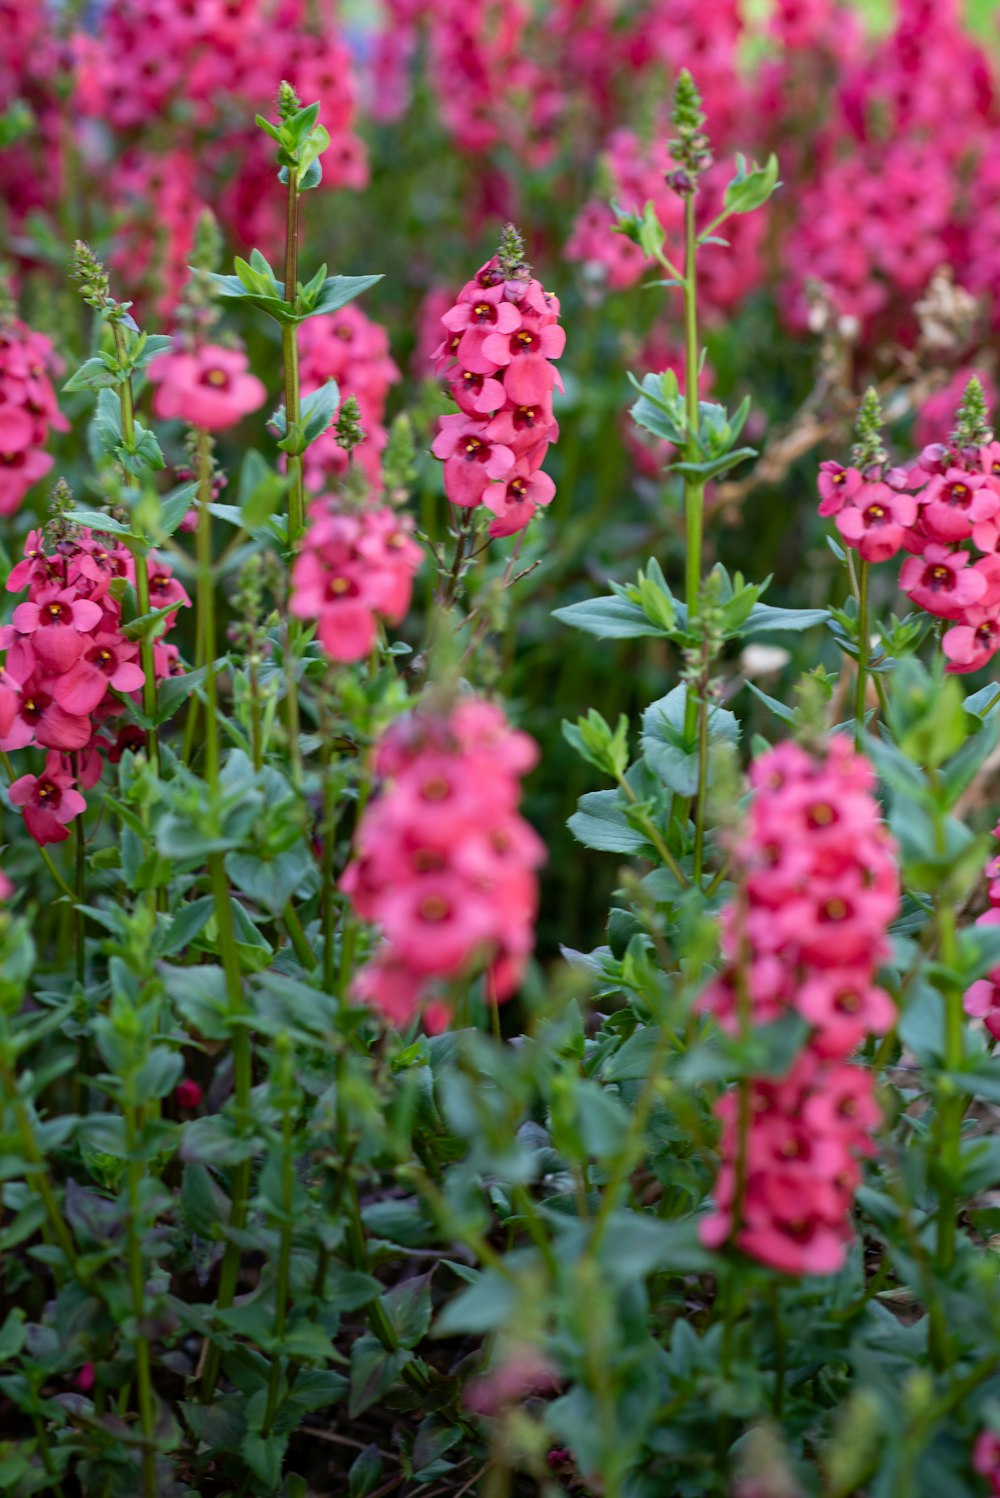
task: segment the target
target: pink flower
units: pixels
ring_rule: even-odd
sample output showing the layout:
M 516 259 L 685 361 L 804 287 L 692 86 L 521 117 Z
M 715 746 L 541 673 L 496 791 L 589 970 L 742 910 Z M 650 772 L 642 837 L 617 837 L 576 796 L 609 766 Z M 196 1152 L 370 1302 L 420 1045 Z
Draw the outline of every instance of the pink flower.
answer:
M 359 976 L 355 993 L 392 1023 L 404 1024 L 420 1011 L 429 1030 L 444 1028 L 451 1012 L 442 983 L 482 970 L 497 1001 L 515 992 L 530 950 L 538 896 L 535 870 L 544 858 L 544 846 L 517 812 L 519 778 L 535 761 L 533 742 L 510 729 L 498 707 L 472 699 L 462 699 L 448 714 L 423 709 L 395 722 L 379 746 L 375 769 L 387 782 L 366 810 L 357 834 L 357 855 L 340 882 L 361 916 L 381 927 L 384 949 Z
M 700 1228 L 705 1245 L 718 1247 L 731 1239 L 750 1256 L 787 1274 L 832 1273 L 841 1266 L 851 1234 L 847 1215 L 859 1176 L 859 1159 L 871 1151 L 869 1132 L 880 1120 L 870 1074 L 845 1060 L 867 1034 L 887 1032 L 896 1020 L 893 1002 L 874 982 L 874 966 L 889 950 L 885 930 L 899 908 L 899 879 L 889 840 L 874 799 L 872 770 L 843 737 L 834 737 L 820 758 L 789 742 L 761 756 L 751 768 L 752 796 L 746 833 L 734 852 L 741 893 L 722 915 L 723 970 L 704 991 L 699 1002 L 728 1032 L 738 1033 L 745 1005 L 755 1023 L 767 1025 L 792 1009 L 811 1025 L 809 1039 L 784 1079 L 753 1078 L 742 1199 L 737 1200 L 740 1111 L 736 1092 L 725 1093 L 715 1109 L 723 1127 L 722 1161 L 715 1189 L 715 1208 Z
M 555 323 L 537 328 L 525 325 L 508 335 L 499 332 L 492 334 L 483 342 L 483 353 L 493 366 L 504 369 L 504 387 L 509 399 L 520 405 L 531 406 L 545 401 L 550 395 L 557 374 L 550 361 L 560 357 L 565 347 L 565 331 Z
M 474 507 L 482 501 L 484 492 L 491 481 L 505 478 L 514 465 L 515 455 L 509 447 L 491 441 L 479 424 L 463 415 L 441 416 L 439 433 L 432 446 L 434 455 L 445 460 L 444 474 L 445 492 L 452 502 L 463 507 Z
M 955 619 L 981 598 L 988 588 L 986 578 L 968 565 L 970 558 L 967 552 L 950 552 L 943 544 L 931 542 L 925 547 L 922 557 L 910 557 L 902 566 L 899 584 L 914 602 L 936 616 Z
M 145 677 L 137 660 L 138 646 L 125 640 L 116 632 L 104 631 L 96 634 L 85 650 L 68 672 L 59 679 L 54 689 L 54 696 L 57 703 L 73 714 L 92 714 L 106 696 L 109 688 L 126 695 L 141 690 Z
M 9 797 L 12 805 L 23 808 L 25 824 L 30 835 L 41 845 L 62 841 L 68 838 L 67 824 L 86 810 L 86 803 L 82 795 L 74 788 L 74 777 L 61 753 L 51 751 L 46 757 L 45 768 L 41 776 L 25 775 L 14 781 L 9 788 Z
M 962 622 L 953 626 L 943 635 L 942 650 L 948 661 L 947 671 L 956 674 L 964 674 L 977 671 L 987 664 L 1000 648 L 1000 622 L 995 614 L 978 606 L 974 606 L 965 611 Z
M 50 377 L 62 368 L 49 339 L 16 319 L 8 318 L 0 322 L 0 515 L 8 515 L 17 510 L 28 490 L 52 468 L 53 458 L 42 450 L 52 430 L 67 431 L 68 423 L 60 413 Z
M 930 540 L 947 544 L 971 537 L 976 524 L 993 519 L 1000 508 L 1000 497 L 982 473 L 971 473 L 959 468 L 949 468 L 945 474 L 932 477 L 921 497 L 921 524 Z
M 48 587 L 39 590 L 34 600 L 22 603 L 14 609 L 13 626 L 20 634 L 31 636 L 32 650 L 43 667 L 56 672 L 65 672 L 78 660 L 86 646 L 85 634 L 98 626 L 103 616 L 100 605 L 80 597 L 71 589 Z
M 203 1092 L 201 1086 L 191 1078 L 183 1078 L 176 1086 L 174 1093 L 178 1106 L 183 1110 L 192 1110 L 200 1106 L 203 1098 Z
M 992 1430 L 985 1429 L 980 1432 L 974 1445 L 972 1463 L 974 1471 L 988 1481 L 992 1493 L 996 1498 L 1000 1498 L 1000 1437 Z
M 153 361 L 149 368 L 149 379 L 156 387 L 153 404 L 156 415 L 162 419 L 179 419 L 207 431 L 219 431 L 235 424 L 245 415 L 261 406 L 267 397 L 265 387 L 255 376 L 247 372 L 248 359 L 243 352 L 214 345 L 205 345 L 192 352 L 179 352 L 163 355 Z
M 883 483 L 867 483 L 855 492 L 853 498 L 836 513 L 835 523 L 843 539 L 868 562 L 884 562 L 896 554 L 903 542 L 903 531 L 914 524 L 917 513 L 917 499 L 911 494 L 895 491 Z
M 446 335 L 433 356 L 439 371 L 445 371 L 462 414 L 441 417 L 432 452 L 445 461 L 444 484 L 448 500 L 467 509 L 484 502 L 496 517 L 488 529 L 492 538 L 521 531 L 537 507 L 550 501 L 554 490 L 546 478 L 534 478 L 544 459 L 548 444 L 559 437 L 552 411 L 552 390 L 558 382 L 553 360 L 562 353 L 566 336 L 557 323 L 559 304 L 524 267 L 501 267 L 499 256 L 492 258 L 462 290 L 455 305 L 441 318 Z
M 555 493 L 555 483 L 549 476 L 540 470 L 527 474 L 519 463 L 505 485 L 493 485 L 485 492 L 484 501 L 496 518 L 490 523 L 489 534 L 494 537 L 510 535 L 522 530 L 526 527 L 538 507 L 550 505 Z
M 73 1380 L 74 1385 L 80 1392 L 85 1394 L 91 1391 L 95 1382 L 95 1373 L 94 1364 L 88 1360 L 80 1367 Z
M 380 617 L 393 625 L 400 622 L 409 607 L 414 577 L 424 554 L 413 538 L 413 520 L 382 506 L 353 512 L 339 510 L 334 499 L 319 499 L 310 506 L 310 523 L 293 570 L 290 610 L 297 617 L 317 621 L 319 639 L 330 658 L 347 663 L 365 658 L 376 642 Z

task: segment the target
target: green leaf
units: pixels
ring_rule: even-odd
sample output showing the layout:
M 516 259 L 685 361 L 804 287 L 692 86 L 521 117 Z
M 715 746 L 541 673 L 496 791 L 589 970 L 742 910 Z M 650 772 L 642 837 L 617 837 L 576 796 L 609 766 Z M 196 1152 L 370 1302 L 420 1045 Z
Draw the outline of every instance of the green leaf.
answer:
M 772 153 L 763 168 L 752 166 L 748 172 L 746 160 L 741 156 L 737 156 L 737 171 L 726 187 L 723 201 L 727 212 L 739 214 L 754 211 L 766 202 L 779 184 L 778 179 L 779 166 L 777 157 Z
M 66 519 L 71 523 L 89 528 L 96 531 L 123 536 L 129 536 L 137 541 L 141 538 L 133 536 L 128 527 L 120 521 L 102 511 L 84 508 L 75 508 L 66 512 Z
M 697 741 L 688 738 L 685 727 L 687 693 L 685 686 L 679 685 L 647 708 L 643 716 L 641 743 L 644 757 L 652 770 L 669 789 L 682 796 L 693 796 L 698 789 L 698 762 Z M 708 725 L 710 738 L 736 744 L 741 730 L 736 716 L 729 710 L 714 705 L 709 708 Z
M 573 604 L 554 610 L 552 616 L 564 623 L 600 638 L 633 638 L 643 636 L 668 637 L 668 631 L 652 622 L 638 605 L 620 597 L 603 597 Z
M 579 799 L 578 809 L 568 820 L 567 825 L 575 838 L 585 846 L 598 851 L 628 854 L 653 854 L 641 833 L 631 827 L 625 814 L 625 801 L 617 789 L 587 793 Z
M 267 860 L 235 852 L 226 855 L 226 869 L 236 886 L 273 915 L 280 915 L 299 886 L 316 865 L 305 842 L 301 842 Z
M 120 371 L 109 367 L 104 359 L 98 356 L 86 360 L 62 386 L 64 393 L 84 389 L 98 389 L 115 387 L 123 383 L 124 377 Z
M 354 1419 L 384 1396 L 396 1381 L 402 1369 L 412 1358 L 412 1353 L 404 1348 L 389 1353 L 374 1336 L 364 1335 L 355 1340 L 351 1348 L 350 1373 L 349 1418 Z
M 431 1293 L 432 1270 L 426 1274 L 402 1280 L 382 1295 L 382 1303 L 401 1346 L 411 1350 L 426 1336 L 430 1326 L 432 1310 Z
M 435 1322 L 435 1336 L 446 1336 L 458 1334 L 481 1335 L 513 1323 L 518 1304 L 517 1288 L 510 1279 L 488 1268 L 468 1288 L 463 1290 L 445 1306 Z
M 377 1487 L 382 1470 L 382 1461 L 376 1444 L 371 1444 L 358 1455 L 348 1472 L 348 1498 L 367 1498 Z
M 304 321 L 309 317 L 336 311 L 379 282 L 383 278 L 382 274 L 357 276 L 338 276 L 328 277 L 321 288 L 318 298 L 308 313 L 298 316 L 295 321 Z
M 827 609 L 789 609 L 758 603 L 753 608 L 740 633 L 745 636 L 758 634 L 771 631 L 801 631 L 825 622 L 829 616 Z

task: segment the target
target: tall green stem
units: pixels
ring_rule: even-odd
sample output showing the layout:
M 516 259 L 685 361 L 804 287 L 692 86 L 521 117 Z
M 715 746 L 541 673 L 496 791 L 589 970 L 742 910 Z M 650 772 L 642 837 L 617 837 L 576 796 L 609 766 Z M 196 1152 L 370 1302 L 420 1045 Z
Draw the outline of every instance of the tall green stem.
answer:
M 684 292 L 685 340 L 685 393 L 687 424 L 686 461 L 696 463 L 702 459 L 697 439 L 699 428 L 699 399 L 700 351 L 698 343 L 695 205 L 695 196 L 693 192 L 685 199 L 685 267 Z M 689 621 L 697 617 L 702 573 L 702 559 L 704 484 L 693 478 L 685 478 L 686 582 L 686 599 Z
M 198 442 L 199 521 L 196 542 L 198 568 L 197 595 L 200 628 L 205 648 L 206 700 L 205 774 L 211 806 L 217 807 L 219 793 L 220 759 L 215 668 L 214 585 L 208 505 L 211 500 L 211 436 L 201 431 Z M 252 1062 L 250 1038 L 246 1024 L 242 979 L 223 853 L 214 851 L 207 857 L 229 1013 L 231 1019 L 235 1105 L 240 1124 L 245 1128 L 249 1120 L 252 1083 Z M 229 1226 L 237 1232 L 245 1228 L 250 1184 L 250 1163 L 248 1159 L 235 1166 Z M 234 1299 L 241 1259 L 241 1248 L 230 1239 L 226 1245 L 220 1276 L 217 1309 L 227 1309 Z M 202 1394 L 209 1399 L 218 1378 L 220 1355 L 217 1345 L 211 1345 L 206 1362 Z
M 295 1175 L 293 1145 L 294 1116 L 291 1089 L 291 1062 L 285 1037 L 279 1037 L 279 1042 L 284 1041 L 280 1075 L 282 1116 L 281 1163 L 281 1217 L 279 1227 L 279 1248 L 275 1287 L 274 1337 L 275 1346 L 270 1367 L 266 1409 L 262 1433 L 264 1440 L 269 1436 L 279 1407 L 282 1365 L 280 1347 L 286 1332 L 293 1239 L 293 1216 Z
M 957 1200 L 952 1182 L 957 1181 L 961 1166 L 961 1130 L 967 1102 L 962 1093 L 944 1097 L 940 1104 L 940 1151 L 943 1182 L 940 1194 L 937 1227 L 937 1255 L 939 1267 L 946 1272 L 952 1265 L 955 1257 Z M 947 1070 L 952 1073 L 961 1069 L 964 1057 L 964 1018 L 962 989 L 960 985 L 948 981 L 944 990 L 944 1057 Z M 938 915 L 941 963 L 946 968 L 955 968 L 957 961 L 957 944 L 955 912 L 951 904 L 943 900 Z
M 864 729 L 869 640 L 869 563 L 861 558 L 859 569 L 858 598 L 858 657 L 856 683 L 855 711 L 856 725 L 856 740 L 859 747 Z
M 142 1257 L 142 1241 L 140 1229 L 140 1194 L 143 1175 L 143 1162 L 137 1156 L 140 1144 L 139 1110 L 132 1102 L 125 1108 L 129 1158 L 127 1175 L 128 1209 L 127 1249 L 128 1271 L 135 1327 L 134 1346 L 140 1427 L 142 1439 L 142 1477 L 144 1498 L 157 1498 L 158 1489 L 156 1470 L 155 1431 L 155 1411 L 152 1385 L 149 1344 L 144 1329 L 145 1307 L 145 1274 Z

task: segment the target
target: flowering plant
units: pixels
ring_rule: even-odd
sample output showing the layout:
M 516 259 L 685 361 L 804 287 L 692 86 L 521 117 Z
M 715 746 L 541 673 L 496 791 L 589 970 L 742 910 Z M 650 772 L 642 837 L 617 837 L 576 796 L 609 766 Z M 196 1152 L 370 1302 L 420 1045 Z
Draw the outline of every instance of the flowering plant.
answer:
M 391 3 L 365 54 L 385 131 L 418 59 L 440 86 L 438 127 L 464 156 L 463 199 L 490 221 L 495 251 L 463 250 L 412 320 L 416 387 L 379 320 L 423 274 L 417 253 L 392 277 L 311 264 L 317 199 L 365 184 L 350 53 L 323 6 L 122 3 L 87 19 L 1 3 L 0 75 L 20 92 L 0 121 L 12 176 L 11 291 L 0 308 L 0 811 L 0 1250 L 0 1486 L 12 1495 L 317 1495 L 649 1498 L 935 1498 L 1000 1492 L 1000 1294 L 996 1277 L 1000 999 L 1000 887 L 994 783 L 1000 743 L 1000 449 L 989 422 L 988 374 L 966 371 L 976 317 L 934 257 L 947 249 L 976 291 L 991 283 L 987 249 L 955 182 L 987 184 L 994 122 L 984 56 L 948 15 L 925 16 L 939 63 L 908 54 L 900 30 L 845 51 L 836 5 L 779 3 L 758 71 L 738 69 L 734 7 Z M 556 202 L 521 220 L 546 261 L 536 274 L 508 207 L 501 142 L 544 174 L 578 122 L 593 143 L 611 131 L 602 199 L 575 203 L 566 264 L 547 241 Z M 30 167 L 44 148 L 116 183 L 108 260 L 78 237 L 50 319 L 38 291 L 59 278 L 47 178 Z M 778 244 L 789 271 L 773 313 L 820 338 L 798 413 L 781 429 L 754 404 L 792 382 L 795 343 L 771 367 L 765 311 L 740 309 Z M 758 127 L 760 164 L 730 150 L 744 114 L 808 113 L 821 71 L 833 69 L 851 160 L 832 131 L 811 164 L 797 135 Z M 652 90 L 650 140 L 617 124 L 620 70 Z M 601 370 L 610 335 L 636 358 L 628 433 L 618 430 L 622 387 Z M 248 108 L 279 61 L 291 76 L 251 133 Z M 833 192 L 885 158 L 895 193 Z M 656 63 L 698 55 L 702 86 L 681 66 L 664 109 Z M 869 230 L 885 202 L 902 217 L 890 249 Z M 88 221 L 66 181 L 62 232 Z M 66 98 L 91 124 L 66 146 Z M 739 351 L 756 319 L 757 379 Z M 956 86 L 943 123 L 939 70 Z

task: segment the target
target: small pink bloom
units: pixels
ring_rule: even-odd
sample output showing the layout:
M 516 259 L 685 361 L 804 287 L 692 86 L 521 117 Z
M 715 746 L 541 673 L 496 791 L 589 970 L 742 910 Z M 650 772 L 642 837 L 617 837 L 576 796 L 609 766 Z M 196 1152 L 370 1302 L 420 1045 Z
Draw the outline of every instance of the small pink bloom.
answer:
M 970 558 L 967 552 L 952 552 L 938 542 L 926 544 L 922 557 L 911 557 L 902 566 L 899 584 L 914 602 L 936 616 L 955 619 L 982 598 L 987 588 L 987 578 L 968 565 Z
M 913 525 L 917 512 L 917 500 L 912 494 L 896 491 L 883 483 L 865 483 L 836 514 L 835 525 L 848 545 L 858 550 L 862 558 L 870 562 L 886 561 L 896 554 L 902 543 L 904 529 Z
M 515 455 L 509 447 L 492 441 L 486 436 L 482 426 L 464 415 L 441 417 L 441 429 L 432 447 L 434 455 L 445 460 L 444 475 L 445 491 L 449 500 L 462 507 L 470 508 L 479 504 L 489 483 L 506 477 L 514 465 Z
M 202 1088 L 197 1082 L 189 1078 L 183 1078 L 176 1086 L 174 1093 L 178 1106 L 184 1110 L 192 1110 L 200 1106 L 203 1098 Z
M 965 611 L 962 622 L 951 627 L 944 635 L 942 641 L 942 650 L 948 661 L 947 671 L 954 674 L 964 674 L 977 671 L 987 664 L 1000 648 L 1000 620 L 992 613 L 978 606 L 974 606 Z
M 52 750 L 47 756 L 44 770 L 41 776 L 25 775 L 14 781 L 9 788 L 9 797 L 12 805 L 23 808 L 25 824 L 30 835 L 41 845 L 62 841 L 69 837 L 67 824 L 86 810 L 86 801 L 74 787 L 74 777 L 61 754 Z
M 250 412 L 259 408 L 266 399 L 266 390 L 261 381 L 248 372 L 247 356 L 241 351 L 207 344 L 193 352 L 176 352 L 163 355 L 154 360 L 149 367 L 149 379 L 156 387 L 153 404 L 156 415 L 162 419 L 179 419 L 207 431 L 220 431 L 235 424 Z

